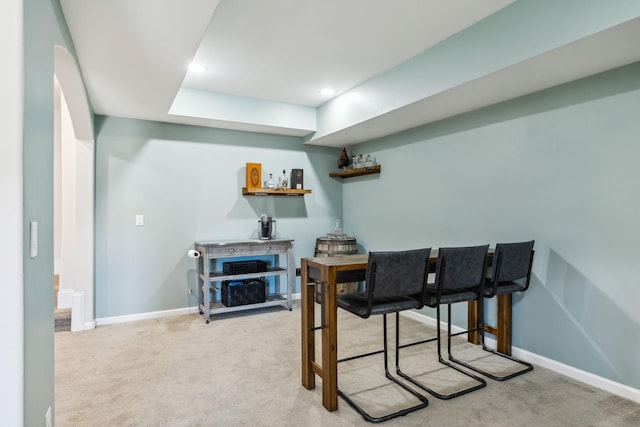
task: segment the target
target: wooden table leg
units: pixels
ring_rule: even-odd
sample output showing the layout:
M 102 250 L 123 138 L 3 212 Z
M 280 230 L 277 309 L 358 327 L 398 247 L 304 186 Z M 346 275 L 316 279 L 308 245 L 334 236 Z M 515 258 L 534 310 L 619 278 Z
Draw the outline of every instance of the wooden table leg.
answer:
M 334 411 L 338 409 L 337 378 L 337 313 L 336 290 L 336 272 L 334 268 L 327 269 L 323 269 L 321 276 L 324 300 L 323 311 L 324 322 L 322 332 L 322 376 L 323 406 L 329 411 Z
M 315 325 L 314 304 L 314 295 L 313 288 L 308 285 L 309 281 L 308 266 L 306 258 L 301 260 L 301 318 L 302 366 L 302 385 L 307 389 L 311 389 L 315 388 L 315 375 L 312 368 L 312 364 L 315 359 L 315 334 L 314 329 Z
M 498 295 L 498 306 L 497 345 L 497 351 L 507 355 L 511 355 L 511 336 L 512 314 L 512 294 Z
M 467 329 L 470 330 L 476 329 L 481 321 L 481 319 L 478 319 L 479 311 L 479 301 L 468 301 L 468 325 Z M 468 342 L 475 344 L 480 344 L 480 337 L 479 332 L 476 331 L 468 333 Z

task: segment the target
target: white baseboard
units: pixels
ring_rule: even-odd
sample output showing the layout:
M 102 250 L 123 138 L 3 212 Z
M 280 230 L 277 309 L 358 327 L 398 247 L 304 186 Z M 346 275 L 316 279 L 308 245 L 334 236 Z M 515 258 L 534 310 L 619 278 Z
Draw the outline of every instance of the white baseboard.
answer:
M 165 317 L 198 313 L 199 311 L 197 306 L 185 308 L 161 311 L 143 313 L 128 315 L 99 318 L 95 319 L 95 325 L 100 326 L 104 325 L 122 323 L 134 321 Z
M 73 289 L 59 289 L 57 297 L 57 308 L 60 309 L 72 308 L 74 291 Z
M 84 305 L 85 303 L 84 292 L 74 292 L 73 295 L 72 311 L 71 320 L 71 332 L 75 332 L 84 330 Z
M 584 383 L 601 389 L 624 398 L 640 403 L 640 390 L 596 375 L 547 358 L 515 347 L 512 347 L 512 355 L 535 365 L 538 365 Z
M 96 322 L 94 321 L 84 322 L 84 330 L 90 330 L 95 329 L 96 325 Z
M 94 321 L 92 327 L 87 327 L 87 323 L 85 323 L 85 329 L 92 329 L 98 326 L 129 322 L 133 321 L 181 315 L 199 313 L 199 308 L 194 306 L 185 308 L 170 310 L 151 312 L 128 315 L 98 318 Z M 298 293 L 296 294 L 292 294 L 292 300 L 299 300 L 302 294 Z
M 635 402 L 640 404 L 640 390 L 616 382 L 547 358 L 516 347 L 512 347 L 512 355 L 517 358 L 535 365 L 540 366 L 581 382 Z M 401 314 L 424 324 L 435 328 L 437 323 L 436 319 L 430 317 L 415 311 L 406 311 Z M 496 348 L 496 340 L 486 337 L 485 342 L 488 347 Z M 459 327 L 452 326 L 452 332 L 460 332 L 465 330 Z M 441 322 L 441 327 L 444 327 L 446 332 L 446 323 Z

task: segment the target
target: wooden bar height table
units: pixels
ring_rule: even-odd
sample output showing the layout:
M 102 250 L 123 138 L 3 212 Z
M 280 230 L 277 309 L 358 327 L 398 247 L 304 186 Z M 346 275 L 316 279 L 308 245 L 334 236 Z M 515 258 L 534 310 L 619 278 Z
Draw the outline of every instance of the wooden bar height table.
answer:
M 307 389 L 315 389 L 315 374 L 320 375 L 322 382 L 323 406 L 329 411 L 338 410 L 337 363 L 337 311 L 336 288 L 337 283 L 360 281 L 364 280 L 368 261 L 368 254 L 330 257 L 302 258 L 301 263 L 302 301 L 301 306 L 302 378 L 302 385 Z M 485 330 L 497 336 L 497 350 L 505 354 L 511 354 L 511 295 L 498 296 L 498 323 L 496 329 L 485 325 Z M 478 317 L 478 302 L 474 301 L 468 304 L 468 329 L 475 329 L 482 321 Z M 321 286 L 321 326 L 315 327 L 315 307 L 314 286 Z M 316 329 L 321 329 L 321 363 L 315 360 L 315 333 Z M 480 344 L 479 333 L 468 333 L 468 341 L 475 344 Z M 431 265 L 435 268 L 438 253 L 438 249 L 432 249 L 430 256 Z M 492 258 L 491 250 L 488 259 Z

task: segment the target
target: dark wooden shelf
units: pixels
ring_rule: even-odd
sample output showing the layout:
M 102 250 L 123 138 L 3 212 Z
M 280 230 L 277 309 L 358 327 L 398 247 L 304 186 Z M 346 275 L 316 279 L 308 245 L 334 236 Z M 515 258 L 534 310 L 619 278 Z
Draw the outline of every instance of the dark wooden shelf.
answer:
M 247 196 L 303 196 L 307 194 L 311 193 L 311 190 L 305 189 L 300 190 L 296 189 L 289 189 L 285 190 L 281 189 L 266 189 L 262 188 L 258 189 L 250 189 L 246 188 L 242 188 L 242 195 Z
M 375 174 L 379 174 L 381 170 L 381 165 L 375 165 L 375 166 L 352 169 L 342 170 L 332 172 L 328 175 L 331 177 L 336 177 L 345 178 L 361 176 Z

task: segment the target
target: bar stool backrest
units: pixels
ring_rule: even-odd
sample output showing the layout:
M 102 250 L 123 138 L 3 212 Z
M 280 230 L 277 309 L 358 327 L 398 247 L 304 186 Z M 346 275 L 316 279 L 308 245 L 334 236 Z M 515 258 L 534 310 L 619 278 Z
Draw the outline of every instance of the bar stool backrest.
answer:
M 482 246 L 464 247 L 440 248 L 436 268 L 436 282 L 439 292 L 448 293 L 481 286 L 483 282 L 486 266 L 486 259 L 489 245 L 480 245 Z
M 511 282 L 520 279 L 527 278 L 530 274 L 533 255 L 534 240 L 530 241 L 515 243 L 497 243 L 494 255 L 494 262 L 495 268 L 493 268 L 491 280 L 494 282 Z
M 421 294 L 426 280 L 427 263 L 430 253 L 430 248 L 389 252 L 369 252 L 368 265 L 366 276 L 366 284 L 368 293 L 373 296 L 373 300 L 402 297 Z

